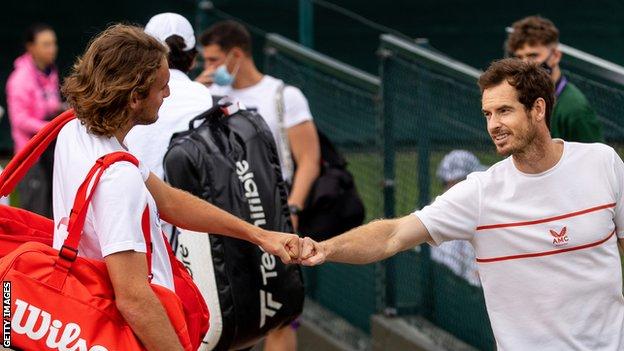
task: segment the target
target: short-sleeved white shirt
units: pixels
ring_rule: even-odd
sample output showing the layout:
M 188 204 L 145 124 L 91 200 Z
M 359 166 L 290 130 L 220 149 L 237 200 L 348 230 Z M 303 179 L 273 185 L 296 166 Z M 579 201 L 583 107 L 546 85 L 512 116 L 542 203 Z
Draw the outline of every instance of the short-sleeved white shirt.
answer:
M 228 96 L 242 102 L 247 108 L 251 110 L 255 109 L 264 119 L 269 127 L 274 137 L 276 144 L 282 167 L 282 174 L 286 180 L 292 179 L 292 174 L 285 169 L 283 160 L 282 149 L 282 144 L 280 133 L 279 117 L 277 111 L 276 97 L 278 90 L 283 83 L 282 81 L 268 75 L 264 75 L 260 82 L 250 87 L 239 89 L 234 89 L 230 86 L 223 87 L 213 84 L 210 88 L 211 93 L 216 96 Z M 283 92 L 284 112 L 284 128 L 288 129 L 304 122 L 312 120 L 312 116 L 308 104 L 307 100 L 299 88 L 291 86 L 286 86 Z
M 124 140 L 130 151 L 156 175 L 164 180 L 163 158 L 168 148 L 171 137 L 174 133 L 187 130 L 191 119 L 206 111 L 212 107 L 212 98 L 209 89 L 200 83 L 191 81 L 186 74 L 179 70 L 170 69 L 170 78 L 169 82 L 170 94 L 164 101 L 159 110 L 157 120 L 154 124 L 134 126 Z
M 555 166 L 541 174 L 524 174 L 515 167 L 511 157 L 496 164 L 486 171 L 474 173 L 439 197 L 430 205 L 415 213 L 424 224 L 436 244 L 455 239 L 469 240 L 474 246 L 489 315 L 499 351 L 552 350 L 624 350 L 624 298 L 622 294 L 622 272 L 616 238 L 624 238 L 624 164 L 614 150 L 606 145 L 565 142 L 563 156 Z
M 148 206 L 150 215 L 151 238 L 153 246 L 152 263 L 153 278 L 152 282 L 174 290 L 172 269 L 162 234 L 155 201 L 144 184 L 150 173 L 146 166 L 141 163 L 139 168 L 128 162 L 119 162 L 110 166 L 103 174 L 93 196 L 87 215 L 82 237 L 78 248 L 80 256 L 101 260 L 106 256 L 117 252 L 126 251 L 146 252 L 146 245 L 141 224 L 144 209 Z M 67 236 L 67 224 L 77 191 L 98 158 L 112 152 L 127 150 L 114 138 L 100 137 L 86 132 L 86 128 L 77 119 L 67 123 L 60 132 L 56 142 L 53 178 L 53 203 L 55 229 L 53 247 L 59 250 Z

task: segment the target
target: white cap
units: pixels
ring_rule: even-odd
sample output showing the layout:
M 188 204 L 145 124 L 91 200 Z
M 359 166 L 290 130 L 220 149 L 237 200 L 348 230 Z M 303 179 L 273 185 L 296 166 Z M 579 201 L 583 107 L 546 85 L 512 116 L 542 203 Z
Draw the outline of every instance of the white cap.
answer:
M 444 182 L 456 181 L 460 181 L 466 178 L 470 173 L 478 171 L 484 171 L 488 167 L 483 166 L 475 155 L 465 150 L 454 150 L 447 154 L 440 163 L 436 173 L 438 178 Z
M 153 36 L 166 45 L 166 39 L 173 35 L 177 35 L 183 38 L 185 45 L 185 51 L 192 50 L 195 46 L 196 41 L 194 31 L 189 21 L 184 17 L 175 13 L 162 13 L 152 17 L 145 27 L 145 32 Z

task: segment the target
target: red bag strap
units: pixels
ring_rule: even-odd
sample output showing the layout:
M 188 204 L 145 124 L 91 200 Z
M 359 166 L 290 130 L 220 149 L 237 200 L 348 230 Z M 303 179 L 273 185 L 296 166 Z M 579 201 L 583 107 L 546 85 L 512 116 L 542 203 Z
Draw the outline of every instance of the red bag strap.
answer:
M 64 112 L 45 125 L 35 136 L 31 138 L 24 148 L 17 154 L 12 159 L 0 175 L 0 196 L 8 196 L 49 145 L 57 136 L 64 125 L 75 118 L 73 109 Z
M 63 286 L 69 271 L 78 254 L 78 247 L 82 234 L 87 212 L 98 183 L 105 170 L 114 163 L 123 161 L 130 162 L 138 167 L 139 161 L 132 155 L 126 152 L 113 152 L 99 158 L 91 169 L 83 182 L 78 189 L 70 215 L 68 227 L 68 235 L 64 243 L 59 252 L 59 258 L 55 264 L 55 269 L 47 280 L 48 284 L 55 288 L 59 289 Z M 150 282 L 152 278 L 151 267 L 151 253 L 152 245 L 148 206 L 146 206 L 142 216 L 142 229 L 147 248 L 148 278 Z
M 70 215 L 68 227 L 68 235 L 59 253 L 60 257 L 72 262 L 76 259 L 78 253 L 77 249 L 80 241 L 89 206 L 98 183 L 105 170 L 114 163 L 124 161 L 129 162 L 138 167 L 139 161 L 132 155 L 126 152 L 113 152 L 99 158 L 91 169 L 83 182 L 78 189 L 74 203 Z M 151 230 L 148 205 L 142 215 L 141 224 L 144 237 L 146 244 L 146 252 L 148 267 L 148 271 L 150 282 L 152 277 L 152 251 Z

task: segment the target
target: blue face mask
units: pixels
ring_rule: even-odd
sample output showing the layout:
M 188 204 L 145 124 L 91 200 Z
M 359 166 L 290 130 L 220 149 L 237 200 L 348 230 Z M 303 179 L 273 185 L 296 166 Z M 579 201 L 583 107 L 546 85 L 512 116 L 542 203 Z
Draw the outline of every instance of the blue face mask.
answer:
M 234 76 L 228 72 L 228 71 L 225 64 L 223 64 L 218 67 L 214 73 L 213 78 L 213 82 L 218 85 L 221 86 L 228 86 L 232 84 L 234 80 Z

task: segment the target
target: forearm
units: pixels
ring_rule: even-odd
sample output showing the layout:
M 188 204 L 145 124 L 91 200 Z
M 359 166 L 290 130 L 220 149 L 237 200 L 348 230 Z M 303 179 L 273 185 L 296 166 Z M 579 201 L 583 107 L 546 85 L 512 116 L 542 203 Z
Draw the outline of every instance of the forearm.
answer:
M 180 228 L 200 232 L 204 232 L 223 235 L 249 241 L 255 244 L 260 244 L 264 231 L 260 228 L 254 226 L 222 210 L 217 207 L 186 192 L 175 188 L 171 188 L 171 198 L 166 203 L 175 205 L 169 206 L 159 207 L 161 217 L 166 221 Z
M 182 350 L 182 347 L 176 334 L 167 316 L 165 309 L 152 291 L 148 287 L 145 293 L 131 298 L 119 299 L 116 304 L 123 316 L 137 336 L 148 350 L 161 350 L 165 351 L 174 350 Z
M 303 209 L 306 200 L 314 182 L 320 173 L 320 169 L 319 162 L 311 159 L 303 162 L 297 169 L 294 175 L 292 190 L 289 196 L 288 202 L 297 206 Z
M 366 264 L 382 260 L 395 254 L 398 247 L 393 235 L 396 232 L 399 222 L 396 218 L 391 220 L 377 220 L 351 230 L 341 235 L 325 241 L 321 243 L 327 255 L 327 261 L 356 264 Z

